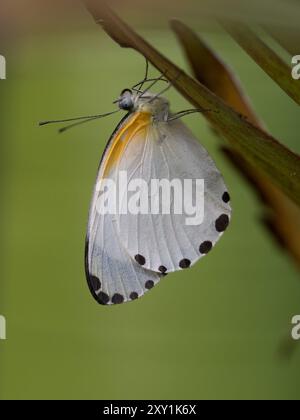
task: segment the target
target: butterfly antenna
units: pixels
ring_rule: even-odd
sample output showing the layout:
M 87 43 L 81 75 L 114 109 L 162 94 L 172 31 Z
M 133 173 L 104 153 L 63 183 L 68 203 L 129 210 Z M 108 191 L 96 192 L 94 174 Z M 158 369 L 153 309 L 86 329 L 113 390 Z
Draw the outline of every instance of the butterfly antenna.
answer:
M 173 86 L 175 80 L 176 82 L 180 77 L 182 73 L 180 70 L 178 74 L 176 77 L 173 81 L 168 81 L 168 86 L 156 95 L 152 97 L 149 101 L 149 103 L 153 102 L 156 99 L 162 95 L 166 92 Z M 161 76 L 164 77 L 166 75 L 167 71 Z M 148 88 L 151 89 L 151 87 Z
M 174 121 L 178 119 L 180 119 L 188 115 L 194 114 L 197 113 L 215 112 L 218 112 L 208 109 L 189 109 L 191 110 L 187 110 L 179 112 L 171 116 L 168 120 L 168 122 Z
M 141 93 L 145 93 L 139 87 L 141 84 L 142 83 L 144 84 L 150 82 L 155 82 L 162 81 L 166 83 L 169 83 L 169 81 L 165 79 L 161 78 L 161 76 L 158 78 L 151 78 L 146 80 L 142 82 L 140 82 L 130 88 L 133 90 L 135 90 Z
M 99 118 L 95 117 L 93 118 L 91 118 L 68 125 L 59 129 L 58 131 L 59 133 L 63 133 L 73 128 L 78 126 L 95 120 Z
M 171 82 L 169 82 L 168 86 L 156 95 L 152 97 L 149 101 L 149 103 L 153 102 L 156 99 L 165 93 L 173 86 Z
M 168 83 L 168 80 L 164 79 L 164 75 L 159 76 L 161 77 L 155 78 L 149 78 L 149 62 L 147 58 L 145 58 L 146 62 L 146 66 L 145 75 L 144 79 L 133 86 L 132 89 L 141 94 L 146 93 L 147 90 L 148 92 L 148 88 L 144 93 L 142 90 L 143 86 L 144 88 L 145 83 L 151 82 L 155 82 L 154 84 L 159 81 L 163 81 L 167 83 Z M 153 86 L 153 85 L 149 88 L 151 89 Z
M 144 90 L 144 91 L 140 96 L 140 98 L 144 97 L 145 94 L 151 90 L 154 85 L 160 81 L 164 80 L 165 81 L 164 77 L 165 77 L 167 72 L 166 72 L 162 74 L 161 75 L 161 76 L 155 79 L 153 79 L 153 83 L 150 84 L 146 90 Z M 168 84 L 168 81 L 167 82 Z
M 117 113 L 121 110 L 117 110 L 115 111 L 103 114 L 93 115 L 89 116 L 72 118 L 60 120 L 55 120 L 43 121 L 39 123 L 39 126 L 43 126 L 46 125 L 60 123 L 71 122 L 78 121 L 75 123 L 70 125 L 59 130 L 59 132 L 63 132 L 69 129 L 84 123 L 103 118 Z

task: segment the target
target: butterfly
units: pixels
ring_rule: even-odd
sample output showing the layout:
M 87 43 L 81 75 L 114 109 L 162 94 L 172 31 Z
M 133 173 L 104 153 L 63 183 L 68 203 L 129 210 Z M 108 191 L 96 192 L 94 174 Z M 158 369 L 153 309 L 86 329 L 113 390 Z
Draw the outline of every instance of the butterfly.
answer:
M 101 159 L 90 208 L 85 251 L 85 268 L 88 285 L 91 293 L 98 303 L 105 305 L 113 305 L 136 300 L 157 285 L 163 277 L 173 272 L 191 267 L 200 259 L 209 253 L 228 227 L 231 215 L 230 196 L 221 174 L 211 157 L 181 120 L 183 116 L 203 110 L 189 110 L 174 114 L 170 110 L 170 104 L 163 94 L 171 87 L 171 83 L 159 94 L 150 93 L 154 85 L 159 81 L 167 82 L 163 75 L 155 79 L 148 79 L 148 66 L 144 80 L 130 89 L 124 89 L 116 102 L 120 108 L 112 113 L 87 117 L 61 130 L 63 131 L 76 125 L 123 110 L 128 112 L 118 125 L 109 140 Z M 194 195 L 203 200 L 193 204 Z M 198 215 L 191 218 L 192 210 Z M 151 82 L 149 86 L 143 90 L 144 85 Z

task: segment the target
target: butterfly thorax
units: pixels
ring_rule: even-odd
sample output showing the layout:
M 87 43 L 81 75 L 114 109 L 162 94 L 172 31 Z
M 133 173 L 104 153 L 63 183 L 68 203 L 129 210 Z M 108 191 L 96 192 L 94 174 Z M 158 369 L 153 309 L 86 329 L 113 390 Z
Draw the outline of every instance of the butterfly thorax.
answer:
M 169 104 L 168 100 L 162 97 L 158 97 L 152 94 L 147 93 L 147 97 L 143 98 L 138 96 L 135 101 L 135 111 L 146 113 L 150 113 L 154 121 L 167 121 L 169 114 Z
M 169 103 L 167 99 L 155 94 L 149 92 L 139 93 L 134 93 L 128 89 L 124 89 L 118 101 L 120 109 L 132 112 L 138 112 L 151 114 L 153 121 L 167 121 L 169 116 Z

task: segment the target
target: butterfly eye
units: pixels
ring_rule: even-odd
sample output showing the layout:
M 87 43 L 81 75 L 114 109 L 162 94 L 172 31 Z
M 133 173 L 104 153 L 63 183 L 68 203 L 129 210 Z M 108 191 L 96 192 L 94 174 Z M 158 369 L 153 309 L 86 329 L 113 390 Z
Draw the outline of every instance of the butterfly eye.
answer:
M 126 90 L 123 90 L 120 96 L 119 103 L 119 105 L 120 109 L 127 110 L 129 111 L 133 109 L 134 105 L 132 91 L 128 89 L 124 89 Z
M 121 96 L 122 97 L 124 95 L 129 94 L 127 95 L 132 95 L 132 90 L 130 89 L 124 89 L 121 93 L 120 97 Z

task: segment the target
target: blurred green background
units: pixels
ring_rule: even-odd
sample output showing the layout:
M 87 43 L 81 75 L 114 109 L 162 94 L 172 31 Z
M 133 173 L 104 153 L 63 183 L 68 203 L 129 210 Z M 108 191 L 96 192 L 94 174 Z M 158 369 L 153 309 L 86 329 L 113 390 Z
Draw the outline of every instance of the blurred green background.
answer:
M 112 102 L 123 88 L 132 85 L 144 76 L 144 60 L 133 51 L 121 49 L 95 26 L 88 15 L 83 14 L 82 18 L 63 30 L 52 25 L 46 30 L 28 31 L 16 41 L 7 42 L 8 79 L 0 84 L 1 98 L 1 248 L 0 313 L 7 318 L 7 341 L 0 341 L 0 399 L 300 399 L 300 345 L 289 340 L 292 316 L 300 313 L 300 289 L 299 274 L 290 259 L 275 243 L 260 223 L 261 207 L 252 191 L 219 152 L 220 141 L 211 134 L 202 116 L 187 117 L 186 122 L 215 159 L 229 186 L 234 212 L 231 227 L 211 254 L 190 270 L 171 275 L 149 294 L 134 303 L 113 307 L 101 307 L 92 299 L 86 284 L 83 260 L 85 231 L 90 200 L 99 160 L 107 140 L 118 121 L 118 116 L 98 121 L 59 136 L 54 127 L 37 128 L 38 120 L 106 112 L 113 109 Z M 236 71 L 259 113 L 273 134 L 296 152 L 300 153 L 299 136 L 300 131 L 299 108 L 224 33 L 206 28 L 202 35 Z M 140 22 L 138 30 L 172 60 L 189 70 L 174 36 L 166 27 L 144 27 Z M 191 107 L 173 90 L 168 95 L 176 111 Z

